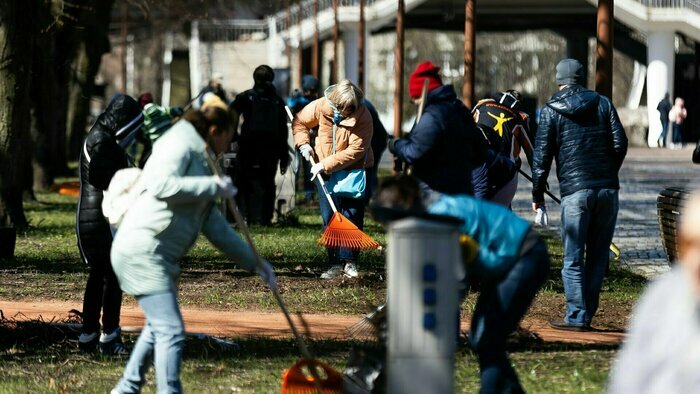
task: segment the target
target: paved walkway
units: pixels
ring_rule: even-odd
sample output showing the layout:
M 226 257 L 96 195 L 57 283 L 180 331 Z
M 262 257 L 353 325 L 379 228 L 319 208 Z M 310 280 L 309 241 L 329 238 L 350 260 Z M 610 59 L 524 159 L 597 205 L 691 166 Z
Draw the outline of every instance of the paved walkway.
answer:
M 656 197 L 662 189 L 669 186 L 698 187 L 700 167 L 693 164 L 691 160 L 693 146 L 677 151 L 668 150 L 633 148 L 629 151 L 621 172 L 620 208 L 614 242 L 621 250 L 623 260 L 632 270 L 648 277 L 652 277 L 669 270 L 660 238 L 656 207 Z M 524 218 L 532 219 L 534 216 L 531 210 L 531 189 L 528 181 L 521 177 L 518 191 L 513 206 L 514 210 Z M 560 213 L 557 205 L 547 198 L 550 229 L 558 231 L 560 223 Z M 559 189 L 554 168 L 549 178 L 552 193 L 559 198 Z M 529 173 L 529 168 L 523 168 Z

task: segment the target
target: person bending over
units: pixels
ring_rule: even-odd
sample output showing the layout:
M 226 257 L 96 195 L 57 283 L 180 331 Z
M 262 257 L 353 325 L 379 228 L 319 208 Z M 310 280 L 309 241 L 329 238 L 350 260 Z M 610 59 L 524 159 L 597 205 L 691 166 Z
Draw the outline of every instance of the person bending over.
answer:
M 374 206 L 451 216 L 462 220 L 461 233 L 471 246 L 469 250 L 477 249 L 476 256 L 463 255 L 466 274 L 463 280 L 466 288 L 471 284 L 477 284 L 480 289 L 472 320 L 469 338 L 470 345 L 477 354 L 481 373 L 481 393 L 516 393 L 523 392 L 516 373 L 512 367 L 506 352 L 506 339 L 517 327 L 547 276 L 549 268 L 549 258 L 545 243 L 531 227 L 529 223 L 502 206 L 465 195 L 452 195 L 421 192 L 418 181 L 408 176 L 386 179 L 380 186 Z

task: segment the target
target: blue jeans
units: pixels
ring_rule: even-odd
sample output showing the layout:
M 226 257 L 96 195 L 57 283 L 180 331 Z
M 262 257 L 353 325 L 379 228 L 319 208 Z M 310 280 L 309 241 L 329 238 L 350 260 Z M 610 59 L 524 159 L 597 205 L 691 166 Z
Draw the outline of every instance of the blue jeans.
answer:
M 679 144 L 683 142 L 682 133 L 682 125 L 674 122 L 672 125 L 673 125 L 673 129 L 672 142 L 675 144 Z
M 145 375 L 151 363 L 155 360 L 155 374 L 158 393 L 182 393 L 182 387 L 179 377 L 183 347 L 185 340 L 184 323 L 180 312 L 176 294 L 171 292 L 151 295 L 138 296 L 137 300 L 144 312 L 146 319 L 144 327 L 134 347 L 121 379 L 117 387 L 118 392 L 126 394 L 139 393 L 145 382 Z
M 365 206 L 365 199 L 361 198 L 357 199 L 347 198 L 332 197 L 338 211 L 361 230 L 363 230 Z M 347 260 L 351 262 L 357 262 L 360 251 L 343 248 L 327 248 L 329 263 L 331 266 L 341 264 L 341 260 Z M 333 212 L 329 203 L 323 192 L 324 191 L 318 187 L 320 209 L 325 229 L 333 216 Z
M 661 146 L 662 147 L 666 147 L 666 141 L 667 137 L 668 125 L 669 124 L 668 119 L 665 122 L 662 118 L 661 122 L 662 124 L 662 131 L 660 136 Z
M 598 308 L 599 295 L 609 262 L 609 247 L 613 238 L 618 210 L 618 190 L 610 189 L 584 189 L 562 198 L 561 205 L 561 215 L 564 256 L 562 276 L 567 302 L 567 308 L 564 320 L 573 325 L 589 325 Z
M 516 373 L 512 367 L 506 352 L 506 339 L 515 330 L 547 276 L 549 268 L 549 258 L 544 240 L 538 239 L 532 248 L 524 253 L 502 278 L 489 282 L 481 282 L 481 291 L 474 312 L 469 337 L 471 346 L 478 356 L 481 375 L 481 393 L 524 393 Z

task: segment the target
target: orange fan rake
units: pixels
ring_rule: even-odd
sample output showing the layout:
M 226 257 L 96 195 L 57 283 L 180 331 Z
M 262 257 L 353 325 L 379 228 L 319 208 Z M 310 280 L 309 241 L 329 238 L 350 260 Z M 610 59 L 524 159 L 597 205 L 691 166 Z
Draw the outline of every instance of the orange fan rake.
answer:
M 319 245 L 334 248 L 344 248 L 356 250 L 362 250 L 377 249 L 382 246 L 372 238 L 364 233 L 347 218 L 338 211 L 322 177 L 317 175 L 318 181 L 334 213 L 325 230 L 318 242 Z M 313 157 L 311 158 L 312 166 L 314 163 Z
M 339 394 L 343 393 L 343 375 L 333 369 L 325 364 L 315 360 L 310 360 L 304 359 L 299 361 L 290 368 L 284 372 L 281 394 L 311 394 L 315 393 L 332 394 Z

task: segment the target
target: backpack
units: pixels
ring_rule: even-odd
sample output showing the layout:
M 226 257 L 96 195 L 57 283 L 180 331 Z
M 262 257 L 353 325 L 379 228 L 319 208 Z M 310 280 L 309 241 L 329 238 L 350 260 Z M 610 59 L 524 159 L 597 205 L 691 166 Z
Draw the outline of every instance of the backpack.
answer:
M 270 140 L 279 137 L 280 113 L 280 108 L 283 104 L 280 98 L 275 94 L 269 96 L 265 96 L 260 94 L 254 90 L 250 90 L 248 95 L 249 105 L 249 112 L 245 114 L 245 127 L 242 131 L 241 139 L 255 143 L 269 144 Z
M 522 121 L 521 115 L 508 107 L 493 100 L 483 100 L 476 105 L 473 111 L 474 119 L 490 147 L 497 152 L 509 155 L 513 136 L 513 131 Z

